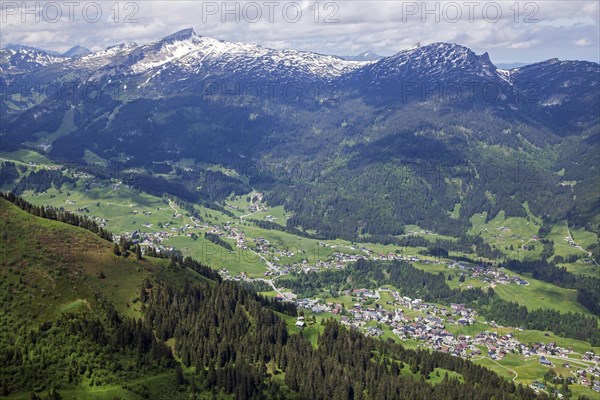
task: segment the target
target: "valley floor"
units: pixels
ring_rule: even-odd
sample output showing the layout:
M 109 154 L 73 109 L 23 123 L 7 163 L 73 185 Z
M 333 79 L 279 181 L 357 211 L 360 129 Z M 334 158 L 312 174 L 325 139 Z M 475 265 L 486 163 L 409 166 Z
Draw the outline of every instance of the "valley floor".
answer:
M 325 287 L 321 295 L 308 299 L 301 299 L 289 289 L 278 285 L 278 279 L 297 272 L 312 273 L 328 270 L 339 270 L 361 258 L 373 260 L 404 260 L 427 272 L 444 274 L 450 287 L 455 289 L 492 288 L 502 298 L 519 303 L 531 310 L 547 308 L 562 312 L 578 312 L 591 316 L 589 311 L 576 301 L 576 291 L 563 288 L 494 266 L 482 267 L 472 254 L 453 252 L 443 258 L 424 255 L 425 248 L 350 242 L 343 240 L 317 240 L 284 232 L 287 219 L 292 216 L 281 207 L 269 207 L 258 192 L 230 198 L 222 205 L 227 213 L 199 206 L 187 209 L 171 199 L 152 196 L 117 182 L 100 181 L 88 175 L 78 174 L 76 187 L 53 188 L 43 193 L 24 192 L 23 198 L 34 204 L 52 206 L 90 217 L 117 236 L 123 235 L 141 244 L 165 251 L 177 250 L 219 270 L 224 278 L 243 282 L 268 284 L 269 290 L 264 294 L 295 303 L 305 311 L 304 320 L 288 319 L 288 324 L 293 331 L 303 330 L 305 336 L 316 337 L 320 319 L 331 317 L 363 330 L 365 334 L 401 342 L 408 347 L 423 347 L 456 354 L 488 367 L 505 377 L 519 383 L 543 382 L 545 373 L 551 368 L 559 375 L 573 378 L 572 393 L 589 395 L 593 389 L 587 387 L 589 373 L 600 379 L 599 357 L 600 347 L 591 347 L 589 343 L 559 337 L 549 332 L 529 331 L 500 326 L 479 316 L 477 310 L 465 309 L 454 310 L 438 304 L 428 304 L 401 296 L 394 287 L 367 288 L 357 287 L 334 296 Z M 522 260 L 538 257 L 543 247 L 536 237 L 540 222 L 533 214 L 527 218 L 507 218 L 502 213 L 485 223 L 485 215 L 473 215 L 471 233 L 479 234 L 490 244 L 511 257 Z M 555 242 L 555 256 L 578 256 L 577 260 L 563 264 L 570 271 L 600 278 L 600 267 L 591 260 L 585 248 L 595 241 L 595 235 L 563 222 L 555 225 L 549 235 Z M 133 398 L 137 395 L 118 387 L 104 387 L 97 390 L 65 391 L 65 398 L 83 395 L 99 399 L 116 397 Z M 408 226 L 407 234 L 434 240 L 440 236 L 416 226 Z M 86 305 L 79 301 L 63 305 L 63 311 Z M 262 229 L 256 221 L 263 221 L 278 229 Z M 231 250 L 207 237 L 211 234 L 221 239 Z M 550 360 L 549 367 L 541 363 L 542 359 Z M 160 375 L 148 382 L 160 382 Z M 496 261 L 479 258 L 482 263 Z M 135 307 L 125 312 L 135 313 Z M 471 262 L 461 261 L 471 257 Z

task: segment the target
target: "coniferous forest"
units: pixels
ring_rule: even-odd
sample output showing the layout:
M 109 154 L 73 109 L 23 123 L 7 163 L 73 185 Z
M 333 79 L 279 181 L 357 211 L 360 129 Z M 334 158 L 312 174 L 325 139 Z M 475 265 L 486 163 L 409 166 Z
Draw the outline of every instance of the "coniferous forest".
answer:
M 289 335 L 284 322 L 253 293 L 233 283 L 224 281 L 217 285 L 187 283 L 180 288 L 159 284 L 148 290 L 145 317 L 145 322 L 153 328 L 161 340 L 175 339 L 177 353 L 186 367 L 195 366 L 194 387 L 217 388 L 235 394 L 236 398 L 284 398 L 290 390 L 293 397 L 305 399 L 480 399 L 532 399 L 545 397 L 535 395 L 532 390 L 504 380 L 491 371 L 462 359 L 435 352 L 406 350 L 401 345 L 368 338 L 359 332 L 346 329 L 334 320 L 327 321 L 315 349 L 303 335 Z M 434 386 L 424 381 L 405 376 L 401 371 L 406 369 L 427 379 L 437 367 L 459 373 L 464 378 L 463 382 L 445 377 L 441 383 Z M 285 388 L 277 384 L 273 375 L 285 374 Z

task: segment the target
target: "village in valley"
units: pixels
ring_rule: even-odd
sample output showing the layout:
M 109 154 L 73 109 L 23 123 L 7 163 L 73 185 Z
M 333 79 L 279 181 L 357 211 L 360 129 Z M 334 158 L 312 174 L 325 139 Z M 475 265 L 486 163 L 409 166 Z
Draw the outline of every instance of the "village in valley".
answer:
M 487 326 L 485 330 L 479 332 L 473 325 L 482 326 L 476 312 L 462 304 L 453 304 L 449 307 L 426 303 L 419 299 L 413 299 L 400 295 L 397 291 L 382 287 L 376 290 L 356 289 L 346 291 L 344 295 L 351 295 L 357 302 L 349 308 L 339 303 L 324 303 L 317 299 L 303 299 L 293 300 L 301 310 L 309 310 L 313 314 L 329 313 L 339 318 L 342 324 L 363 331 L 366 335 L 380 337 L 384 335 L 387 330 L 404 342 L 408 340 L 415 342 L 417 347 L 423 347 L 460 357 L 477 360 L 487 357 L 494 362 L 500 361 L 508 355 L 517 355 L 525 359 L 536 358 L 541 366 L 554 367 L 556 363 L 569 370 L 570 375 L 565 377 L 569 384 L 578 383 L 600 393 L 600 356 L 591 352 L 579 353 L 570 348 L 562 348 L 555 342 L 525 342 L 527 336 L 520 334 L 519 329 L 499 326 L 493 321 L 482 323 Z M 297 318 L 296 326 L 302 328 L 306 327 L 309 319 L 302 315 Z M 383 305 L 380 301 L 382 292 L 390 294 L 394 298 Z M 543 390 L 547 387 L 540 382 L 535 382 L 530 385 L 537 390 Z M 277 297 L 285 302 L 281 295 Z M 376 304 L 368 300 L 377 300 Z
M 408 346 L 426 348 L 503 368 L 510 378 L 518 379 L 516 369 L 502 365 L 506 357 L 518 357 L 522 360 L 534 360 L 539 366 L 549 369 L 560 368 L 569 384 L 576 384 L 600 393 L 600 357 L 596 353 L 559 345 L 550 338 L 531 340 L 519 327 L 504 327 L 484 319 L 464 304 L 443 305 L 426 303 L 420 299 L 404 296 L 393 287 L 365 288 L 358 287 L 339 293 L 339 297 L 318 296 L 313 298 L 300 298 L 293 292 L 277 285 L 278 279 L 293 274 L 311 274 L 326 270 L 339 270 L 360 259 L 408 262 L 425 270 L 429 269 L 456 277 L 458 287 L 529 287 L 530 279 L 490 263 L 475 263 L 449 257 L 432 257 L 416 249 L 374 245 L 370 243 L 354 243 L 338 240 L 320 240 L 297 238 L 284 232 L 286 214 L 281 210 L 268 207 L 261 193 L 255 192 L 227 201 L 223 206 L 224 211 L 204 209 L 194 213 L 170 198 L 155 199 L 150 205 L 130 201 L 125 204 L 117 201 L 119 193 L 132 193 L 132 188 L 119 182 L 108 184 L 95 181 L 89 176 L 79 176 L 85 183 L 85 191 L 109 192 L 101 200 L 84 202 L 67 195 L 60 206 L 93 219 L 102 227 L 113 230 L 117 242 L 123 237 L 145 249 L 151 247 L 160 253 L 179 251 L 218 268 L 222 278 L 249 283 L 264 282 L 271 288 L 270 294 L 276 301 L 293 302 L 301 312 L 292 325 L 299 330 L 310 329 L 317 323 L 315 318 L 335 318 L 351 329 L 358 329 L 366 335 L 399 341 Z M 127 217 L 115 223 L 109 209 L 127 207 Z M 539 379 L 528 383 L 536 390 L 549 391 L 548 383 Z M 281 227 L 281 231 L 256 227 L 256 219 Z M 35 200 L 46 204 L 65 196 L 60 191 L 47 198 Z M 427 236 L 435 234 L 418 228 L 408 233 Z M 237 265 L 244 260 L 246 266 L 234 271 L 224 260 Z M 519 238 L 519 242 L 527 243 L 537 238 Z M 295 238 L 297 243 L 279 238 Z M 130 224 L 133 228 L 122 232 Z

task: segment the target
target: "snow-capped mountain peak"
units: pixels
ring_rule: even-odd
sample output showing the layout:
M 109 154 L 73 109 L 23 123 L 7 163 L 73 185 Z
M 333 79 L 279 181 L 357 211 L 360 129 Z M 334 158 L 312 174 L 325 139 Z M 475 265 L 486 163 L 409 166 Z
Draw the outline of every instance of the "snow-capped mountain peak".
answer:
M 61 62 L 66 58 L 62 56 L 50 54 L 44 51 L 30 48 L 13 49 L 5 48 L 0 50 L 0 74 L 15 74 L 30 73 L 45 67 L 49 65 Z
M 496 70 L 487 53 L 479 56 L 467 47 L 455 44 L 439 42 L 423 46 L 418 45 L 401 51 L 392 56 L 384 58 L 365 68 L 376 77 L 391 77 L 400 75 L 406 78 L 422 79 L 425 77 L 429 78 L 460 79 L 469 79 L 477 77 L 484 77 L 490 79 L 504 79 Z
M 183 79 L 191 75 L 218 76 L 236 75 L 246 78 L 267 78 L 275 80 L 303 77 L 315 80 L 332 79 L 361 66 L 365 63 L 344 60 L 338 57 L 303 51 L 272 49 L 258 45 L 224 41 L 196 34 L 193 29 L 188 28 L 165 37 L 157 41 L 123 51 L 118 54 L 101 70 L 94 73 L 90 78 L 94 80 L 101 79 L 105 73 L 113 75 L 117 71 L 126 75 L 147 75 L 146 83 L 156 79 Z
M 181 41 L 189 39 L 197 35 L 193 28 L 186 28 L 174 33 L 167 36 L 160 40 L 162 42 L 168 42 Z
M 544 77 L 544 85 L 554 85 L 547 98 L 560 88 L 569 87 L 579 88 L 586 79 L 573 77 L 564 71 L 573 70 L 583 77 L 590 76 L 594 81 L 598 64 L 552 60 L 539 64 L 508 71 L 495 67 L 487 53 L 478 55 L 468 48 L 460 45 L 442 42 L 415 46 L 401 51 L 391 56 L 365 62 L 364 58 L 373 55 L 368 52 L 360 54 L 362 61 L 351 61 L 335 56 L 295 50 L 274 49 L 254 44 L 230 42 L 196 34 L 192 28 L 187 28 L 147 44 L 124 43 L 101 51 L 72 58 L 54 56 L 31 49 L 0 49 L 0 79 L 12 80 L 15 76 L 26 80 L 33 76 L 40 84 L 75 80 L 105 84 L 120 82 L 125 86 L 138 88 L 137 96 L 150 96 L 189 92 L 195 94 L 206 84 L 220 83 L 261 86 L 292 83 L 304 88 L 322 84 L 356 88 L 378 96 L 386 94 L 395 99 L 407 86 L 446 89 L 464 85 L 495 86 L 503 99 L 508 98 L 527 81 L 538 81 L 539 75 Z

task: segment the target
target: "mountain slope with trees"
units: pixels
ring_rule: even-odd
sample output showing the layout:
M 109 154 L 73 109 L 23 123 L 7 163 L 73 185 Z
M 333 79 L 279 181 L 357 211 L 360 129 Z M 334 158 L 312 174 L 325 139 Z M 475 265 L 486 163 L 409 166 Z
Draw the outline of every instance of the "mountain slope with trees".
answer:
M 223 42 L 197 35 L 189 28 L 147 45 L 121 45 L 78 58 L 18 57 L 19 50 L 5 50 L 0 82 L 7 90 L 0 119 L 3 151 L 25 148 L 43 149 L 54 161 L 86 166 L 91 151 L 106 163 L 93 169 L 128 182 L 141 189 L 174 194 L 188 201 L 219 201 L 230 194 L 255 189 L 263 191 L 271 204 L 281 204 L 295 215 L 288 227 L 314 230 L 324 237 L 354 239 L 362 235 L 397 235 L 408 224 L 458 236 L 467 229 L 472 214 L 485 211 L 491 219 L 502 209 L 509 216 L 525 216 L 525 201 L 533 213 L 550 221 L 566 220 L 599 233 L 599 197 L 594 185 L 600 179 L 598 139 L 600 124 L 600 65 L 588 62 L 551 60 L 507 71 L 496 68 L 487 54 L 479 55 L 458 44 L 436 43 L 409 49 L 373 62 L 354 62 L 311 53 L 268 49 L 258 46 Z M 157 175 L 156 165 L 174 165 L 173 173 Z M 49 97 L 35 90 L 54 87 L 60 95 Z M 214 165 L 234 171 L 234 177 L 214 172 Z M 17 187 L 22 191 L 36 183 L 33 177 Z M 457 219 L 448 216 L 456 204 L 462 205 Z M 194 165 L 183 168 L 176 163 L 193 158 Z M 32 65 L 20 65 L 29 58 Z M 186 49 L 183 56 L 175 50 Z

